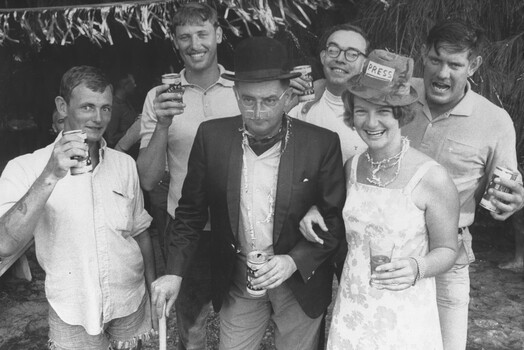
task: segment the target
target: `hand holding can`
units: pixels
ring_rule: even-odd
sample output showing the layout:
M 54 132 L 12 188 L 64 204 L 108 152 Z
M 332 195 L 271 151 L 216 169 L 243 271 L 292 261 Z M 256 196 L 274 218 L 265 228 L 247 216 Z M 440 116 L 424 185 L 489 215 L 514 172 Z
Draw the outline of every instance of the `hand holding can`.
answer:
M 496 213 L 498 212 L 498 208 L 490 201 L 495 197 L 488 191 L 491 189 L 497 190 L 502 192 L 509 193 L 510 189 L 506 187 L 501 184 L 494 182 L 497 177 L 512 180 L 516 180 L 517 174 L 508 169 L 503 167 L 497 166 L 494 171 L 490 182 L 480 202 L 480 206 L 481 206 L 489 211 Z
M 162 75 L 162 84 L 169 85 L 169 87 L 165 92 L 169 93 L 173 93 L 177 94 L 177 98 L 175 100 L 181 103 L 183 103 L 183 95 L 184 91 L 182 87 L 182 84 L 181 75 L 177 73 L 168 73 Z
M 87 157 L 77 156 L 72 156 L 71 159 L 77 160 L 78 164 L 70 168 L 71 175 L 78 175 L 87 173 L 93 170 L 92 166 L 92 162 L 88 152 Z M 69 131 L 63 132 L 63 136 L 75 134 L 84 140 L 85 144 L 87 141 L 87 135 L 85 131 L 79 130 L 73 130 Z
M 301 102 L 310 101 L 315 99 L 315 94 L 313 85 L 312 70 L 311 65 L 300 65 L 302 66 L 297 66 L 293 68 L 292 72 L 297 72 L 301 73 L 301 78 L 308 84 L 302 94 L 298 96 L 298 101 Z
M 267 290 L 263 289 L 255 288 L 252 286 L 252 282 L 255 278 L 255 272 L 263 265 L 269 260 L 267 254 L 259 250 L 251 251 L 247 256 L 246 289 L 249 294 L 254 297 L 260 297 L 266 294 Z
M 171 73 L 162 75 L 162 82 L 164 85 L 156 88 L 156 95 L 153 104 L 154 112 L 157 118 L 158 125 L 168 129 L 171 124 L 174 116 L 182 114 L 184 111 L 185 106 L 182 101 L 184 89 L 183 89 L 180 75 L 175 73 Z

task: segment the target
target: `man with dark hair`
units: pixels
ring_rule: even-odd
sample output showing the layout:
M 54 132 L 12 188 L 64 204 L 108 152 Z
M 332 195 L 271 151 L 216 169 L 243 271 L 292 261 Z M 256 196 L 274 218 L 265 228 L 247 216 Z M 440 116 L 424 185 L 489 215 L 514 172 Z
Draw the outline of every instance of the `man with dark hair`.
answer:
M 320 57 L 325 77 L 325 90 L 320 98 L 313 102 L 304 102 L 297 105 L 290 111 L 289 116 L 326 128 L 339 134 L 344 162 L 352 156 L 365 150 L 367 146 L 353 129 L 347 127 L 343 120 L 344 108 L 341 96 L 350 78 L 361 71 L 369 46 L 369 42 L 366 35 L 359 27 L 347 23 L 328 28 L 323 34 L 319 43 Z M 301 90 L 296 81 L 292 84 L 297 90 Z
M 424 79 L 414 79 L 413 84 L 421 97 L 419 101 L 422 107 L 414 120 L 402 129 L 403 134 L 410 139 L 412 146 L 432 157 L 447 169 L 456 184 L 460 196 L 459 241 L 459 255 L 454 267 L 449 271 L 436 277 L 439 314 L 445 350 L 465 349 L 467 338 L 469 291 L 469 265 L 474 259 L 471 242 L 472 238 L 468 227 L 474 222 L 475 208 L 491 179 L 496 167 L 504 167 L 517 173 L 516 143 L 514 126 L 507 112 L 471 90 L 468 80 L 478 69 L 482 62 L 481 52 L 483 37 L 482 31 L 457 20 L 448 20 L 437 24 L 430 31 L 423 49 Z M 498 220 L 505 220 L 522 207 L 524 192 L 519 174 L 518 181 L 500 179 L 500 183 L 512 191 L 507 193 L 491 189 L 494 195 L 493 204 L 498 208 L 497 212 L 491 212 L 492 217 Z
M 143 200 L 135 164 L 129 156 L 106 147 L 106 143 L 102 137 L 111 116 L 112 88 L 106 77 L 99 69 L 87 65 L 70 68 L 63 76 L 59 95 L 55 100 L 57 111 L 64 120 L 64 133 L 60 133 L 54 143 L 31 154 L 23 155 L 9 162 L 0 178 L 0 256 L 7 256 L 34 236 L 38 261 L 46 274 L 45 288 L 49 306 L 49 349 L 140 349 L 142 340 L 150 338 L 152 329 L 150 303 L 147 288 L 155 277 L 152 247 L 147 229 L 152 220 L 143 207 Z
M 459 226 L 457 230 L 459 245 L 459 253 L 454 266 L 447 272 L 436 276 L 437 299 L 444 349 L 449 350 L 465 349 L 467 340 L 469 293 L 469 265 L 474 259 L 469 228 L 474 221 L 476 207 L 487 187 L 496 168 L 503 167 L 517 174 L 516 141 L 514 126 L 507 112 L 471 90 L 468 80 L 478 69 L 482 63 L 481 53 L 483 37 L 482 31 L 457 20 L 447 20 L 437 24 L 430 30 L 423 52 L 424 78 L 414 78 L 411 83 L 418 93 L 420 107 L 413 121 L 402 128 L 402 134 L 410 140 L 412 146 L 428 155 L 444 166 L 452 178 L 459 192 L 460 206 Z M 519 173 L 516 181 L 500 178 L 495 182 L 509 188 L 509 194 L 495 189 L 489 189 L 492 204 L 498 209 L 490 215 L 497 220 L 505 220 L 522 207 L 524 199 L 524 187 Z M 307 215 L 305 226 L 310 227 L 315 223 L 323 224 L 318 212 L 313 211 Z M 309 228 L 305 234 L 311 242 L 316 240 L 316 234 Z
M 187 164 L 191 147 L 198 127 L 204 120 L 233 116 L 239 113 L 233 90 L 233 83 L 219 76 L 226 71 L 217 61 L 217 46 L 222 40 L 222 30 L 218 24 L 216 11 L 211 7 L 202 3 L 190 3 L 178 9 L 173 19 L 174 43 L 186 67 L 180 72 L 182 85 L 184 90 L 183 94 L 167 92 L 167 84 L 154 88 L 148 93 L 143 108 L 141 128 L 141 147 L 137 163 L 142 187 L 149 192 L 161 181 L 166 169 L 166 158 L 170 177 L 167 210 L 170 216 L 168 226 L 170 227 L 181 195 L 182 185 L 187 173 Z M 200 241 L 197 255 L 193 262 L 189 276 L 185 280 L 176 306 L 177 324 L 179 336 L 178 349 L 205 349 L 206 320 L 210 310 L 211 291 L 210 260 L 210 228 L 208 223 Z M 164 232 L 159 232 L 161 245 L 164 246 Z
M 285 47 L 276 40 L 264 37 L 255 37 L 242 41 L 235 50 L 235 74 L 223 74 L 224 78 L 235 81 L 235 91 L 241 115 L 202 123 L 197 132 L 188 165 L 188 172 L 171 230 L 167 274 L 153 283 L 153 304 L 158 315 L 167 303 L 167 313 L 177 297 L 183 279 L 187 278 L 202 230 L 210 216 L 213 241 L 213 301 L 216 309 L 220 309 L 220 350 L 258 350 L 269 321 L 273 319 L 275 326 L 275 344 L 278 349 L 316 350 L 322 316 L 330 302 L 333 272 L 330 258 L 337 248 L 344 230 L 340 211 L 346 194 L 339 141 L 335 133 L 289 117 L 284 113 L 292 98 L 288 80 L 297 76 L 289 72 Z M 329 232 L 320 234 L 324 241 L 324 245 L 308 242 L 299 232 L 298 221 L 314 203 L 325 216 Z M 246 279 L 246 257 L 254 253 L 270 258 Z

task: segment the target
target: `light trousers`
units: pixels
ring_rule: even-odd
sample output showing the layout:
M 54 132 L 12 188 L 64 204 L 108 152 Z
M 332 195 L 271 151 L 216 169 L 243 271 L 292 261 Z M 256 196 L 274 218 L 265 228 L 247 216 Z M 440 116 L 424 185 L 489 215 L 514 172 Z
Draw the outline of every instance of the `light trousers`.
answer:
M 265 333 L 266 329 L 270 320 L 274 321 L 275 329 L 275 345 L 277 349 L 288 350 L 316 350 L 318 342 L 322 316 L 312 319 L 305 314 L 291 291 L 285 283 L 276 288 L 268 290 L 265 296 L 259 297 L 251 297 L 246 290 L 246 264 L 239 259 L 233 285 L 230 290 L 227 298 L 222 306 L 220 313 L 220 350 L 258 350 Z

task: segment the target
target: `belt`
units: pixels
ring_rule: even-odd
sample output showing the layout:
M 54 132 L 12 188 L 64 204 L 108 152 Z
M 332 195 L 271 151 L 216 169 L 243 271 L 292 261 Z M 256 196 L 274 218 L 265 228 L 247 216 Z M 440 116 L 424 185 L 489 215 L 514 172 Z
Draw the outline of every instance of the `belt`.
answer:
M 460 235 L 464 233 L 468 228 L 468 226 L 466 226 L 458 228 L 458 234 Z

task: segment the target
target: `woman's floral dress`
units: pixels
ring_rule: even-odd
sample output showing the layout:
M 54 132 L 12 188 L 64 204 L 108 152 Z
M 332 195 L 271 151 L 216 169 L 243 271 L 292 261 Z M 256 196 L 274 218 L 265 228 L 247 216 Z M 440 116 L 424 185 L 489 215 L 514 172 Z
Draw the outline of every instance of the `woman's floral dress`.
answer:
M 343 214 L 345 222 L 348 251 L 341 279 L 328 338 L 328 349 L 355 349 L 368 350 L 381 349 L 410 350 L 419 349 L 423 350 L 442 349 L 442 342 L 437 309 L 435 283 L 434 278 L 425 278 L 417 282 L 415 286 L 402 291 L 380 290 L 370 286 L 370 264 L 369 243 L 370 239 L 391 239 L 396 243 L 391 258 L 427 255 L 428 249 L 428 235 L 425 220 L 425 212 L 417 208 L 411 198 L 411 193 L 427 170 L 438 163 L 430 161 L 422 165 L 404 189 L 390 189 L 373 186 L 356 182 L 356 171 L 358 155 L 353 160 Z

